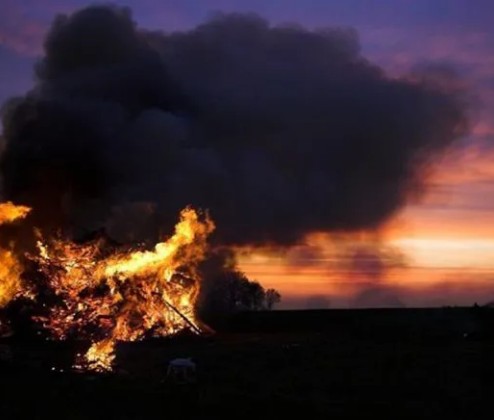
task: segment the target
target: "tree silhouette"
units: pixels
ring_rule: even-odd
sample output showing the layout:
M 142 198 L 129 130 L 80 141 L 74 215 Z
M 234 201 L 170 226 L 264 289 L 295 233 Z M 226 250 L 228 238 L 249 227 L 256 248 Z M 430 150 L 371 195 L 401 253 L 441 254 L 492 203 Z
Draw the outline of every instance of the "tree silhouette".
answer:
M 212 326 L 221 322 L 229 316 L 239 312 L 246 311 L 271 310 L 281 299 L 280 293 L 274 289 L 265 290 L 259 282 L 250 280 L 247 277 L 244 273 L 238 270 L 228 270 L 222 272 L 213 278 L 206 279 L 203 284 L 198 306 L 198 314 L 200 319 Z
M 271 310 L 275 305 L 281 301 L 281 294 L 276 290 L 272 288 L 266 290 L 265 295 L 265 305 L 266 309 Z

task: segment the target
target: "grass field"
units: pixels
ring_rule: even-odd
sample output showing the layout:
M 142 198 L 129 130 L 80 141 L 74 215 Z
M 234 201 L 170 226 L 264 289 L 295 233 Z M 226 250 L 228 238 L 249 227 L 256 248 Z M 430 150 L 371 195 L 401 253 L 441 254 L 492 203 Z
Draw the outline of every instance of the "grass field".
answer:
M 491 418 L 494 383 L 494 342 L 489 331 L 494 324 L 492 311 L 485 310 L 451 309 L 347 310 L 273 312 L 241 314 L 225 323 L 217 334 L 206 338 L 190 337 L 121 344 L 118 349 L 118 365 L 113 375 L 80 374 L 68 370 L 74 353 L 82 343 L 57 343 L 10 339 L 2 344 L 11 348 L 15 359 L 1 364 L 0 419 L 42 418 L 87 419 L 141 419 L 190 417 L 275 418 L 286 416 L 320 416 L 336 418 L 370 418 L 376 416 L 398 418 Z M 164 381 L 168 361 L 176 357 L 190 357 L 198 364 L 198 385 L 189 387 L 172 386 Z

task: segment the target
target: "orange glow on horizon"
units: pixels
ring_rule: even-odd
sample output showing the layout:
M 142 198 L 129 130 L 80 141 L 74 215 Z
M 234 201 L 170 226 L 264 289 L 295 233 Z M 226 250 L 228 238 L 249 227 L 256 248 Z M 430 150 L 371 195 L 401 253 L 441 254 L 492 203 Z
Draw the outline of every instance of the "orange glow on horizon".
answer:
M 240 256 L 240 267 L 250 277 L 259 281 L 267 287 L 278 288 L 288 301 L 314 295 L 327 296 L 337 306 L 351 306 L 351 299 L 363 291 L 374 288 L 395 290 L 402 296 L 408 306 L 419 306 L 453 304 L 471 304 L 475 301 L 486 302 L 494 300 L 494 181 L 494 156 L 482 150 L 471 148 L 459 154 L 452 154 L 445 158 L 430 180 L 431 187 L 420 203 L 412 203 L 377 233 L 360 233 L 345 236 L 320 233 L 309 234 L 300 247 L 318 248 L 320 255 L 316 258 L 306 258 L 290 259 L 291 251 L 279 255 L 257 251 Z M 398 249 L 407 257 L 406 267 L 395 267 L 384 272 L 377 278 L 370 279 L 365 275 L 345 272 L 339 265 L 338 248 L 342 246 L 341 238 L 344 243 L 364 243 L 376 241 Z

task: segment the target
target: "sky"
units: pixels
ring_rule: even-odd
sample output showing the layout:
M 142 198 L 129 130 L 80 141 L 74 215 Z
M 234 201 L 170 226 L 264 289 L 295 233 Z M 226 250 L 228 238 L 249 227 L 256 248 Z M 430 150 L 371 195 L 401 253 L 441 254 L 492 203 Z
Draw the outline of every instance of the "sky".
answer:
M 475 302 L 484 303 L 494 300 L 494 157 L 492 142 L 494 138 L 494 30 L 492 23 L 494 4 L 488 0 L 345 0 L 338 1 L 316 0 L 203 0 L 136 0 L 113 2 L 130 8 L 139 27 L 169 32 L 193 27 L 216 12 L 255 12 L 275 23 L 296 23 L 312 28 L 328 26 L 351 27 L 358 31 L 363 55 L 383 68 L 391 77 L 400 77 L 428 64 L 452 66 L 458 73 L 471 93 L 472 130 L 459 149 L 447 154 L 433 169 L 427 194 L 406 206 L 377 236 L 360 233 L 344 239 L 350 251 L 379 247 L 379 261 L 370 256 L 362 267 L 347 267 L 341 246 L 335 247 L 331 235 L 321 233 L 308 236 L 304 244 L 284 252 L 269 250 L 244 250 L 240 257 L 241 269 L 265 286 L 277 288 L 284 296 L 282 307 L 346 306 L 388 306 L 469 305 Z M 69 13 L 94 2 L 79 0 L 0 0 L 2 11 L 0 18 L 0 104 L 12 96 L 24 93 L 33 85 L 33 67 L 43 50 L 43 39 L 56 13 Z

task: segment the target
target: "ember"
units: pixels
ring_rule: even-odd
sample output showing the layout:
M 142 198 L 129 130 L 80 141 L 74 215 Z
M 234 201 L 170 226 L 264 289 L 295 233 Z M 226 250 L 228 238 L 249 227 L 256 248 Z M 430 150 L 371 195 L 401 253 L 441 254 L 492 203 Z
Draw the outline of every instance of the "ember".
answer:
M 82 360 L 75 363 L 75 368 L 102 371 L 111 370 L 114 359 L 114 348 L 117 341 L 136 341 L 148 336 L 169 336 L 185 329 L 198 333 L 202 331 L 195 317 L 195 304 L 200 285 L 200 279 L 196 267 L 205 257 L 207 236 L 213 231 L 214 225 L 207 215 L 201 217 L 194 209 L 186 208 L 181 213 L 174 235 L 167 240 L 156 245 L 153 250 L 133 249 L 121 250 L 107 244 L 103 239 L 81 244 L 58 238 L 44 238 L 38 232 L 37 252 L 26 255 L 27 264 L 32 267 L 27 273 L 10 251 L 2 250 L 0 254 L 0 304 L 5 304 L 19 296 L 30 296 L 33 300 L 43 299 L 43 311 L 34 315 L 33 320 L 51 335 L 53 339 L 83 338 L 91 340 L 92 344 Z M 18 208 L 8 203 L 6 209 L 18 209 L 18 218 L 27 215 L 25 208 Z M 15 220 L 6 216 L 5 221 Z

